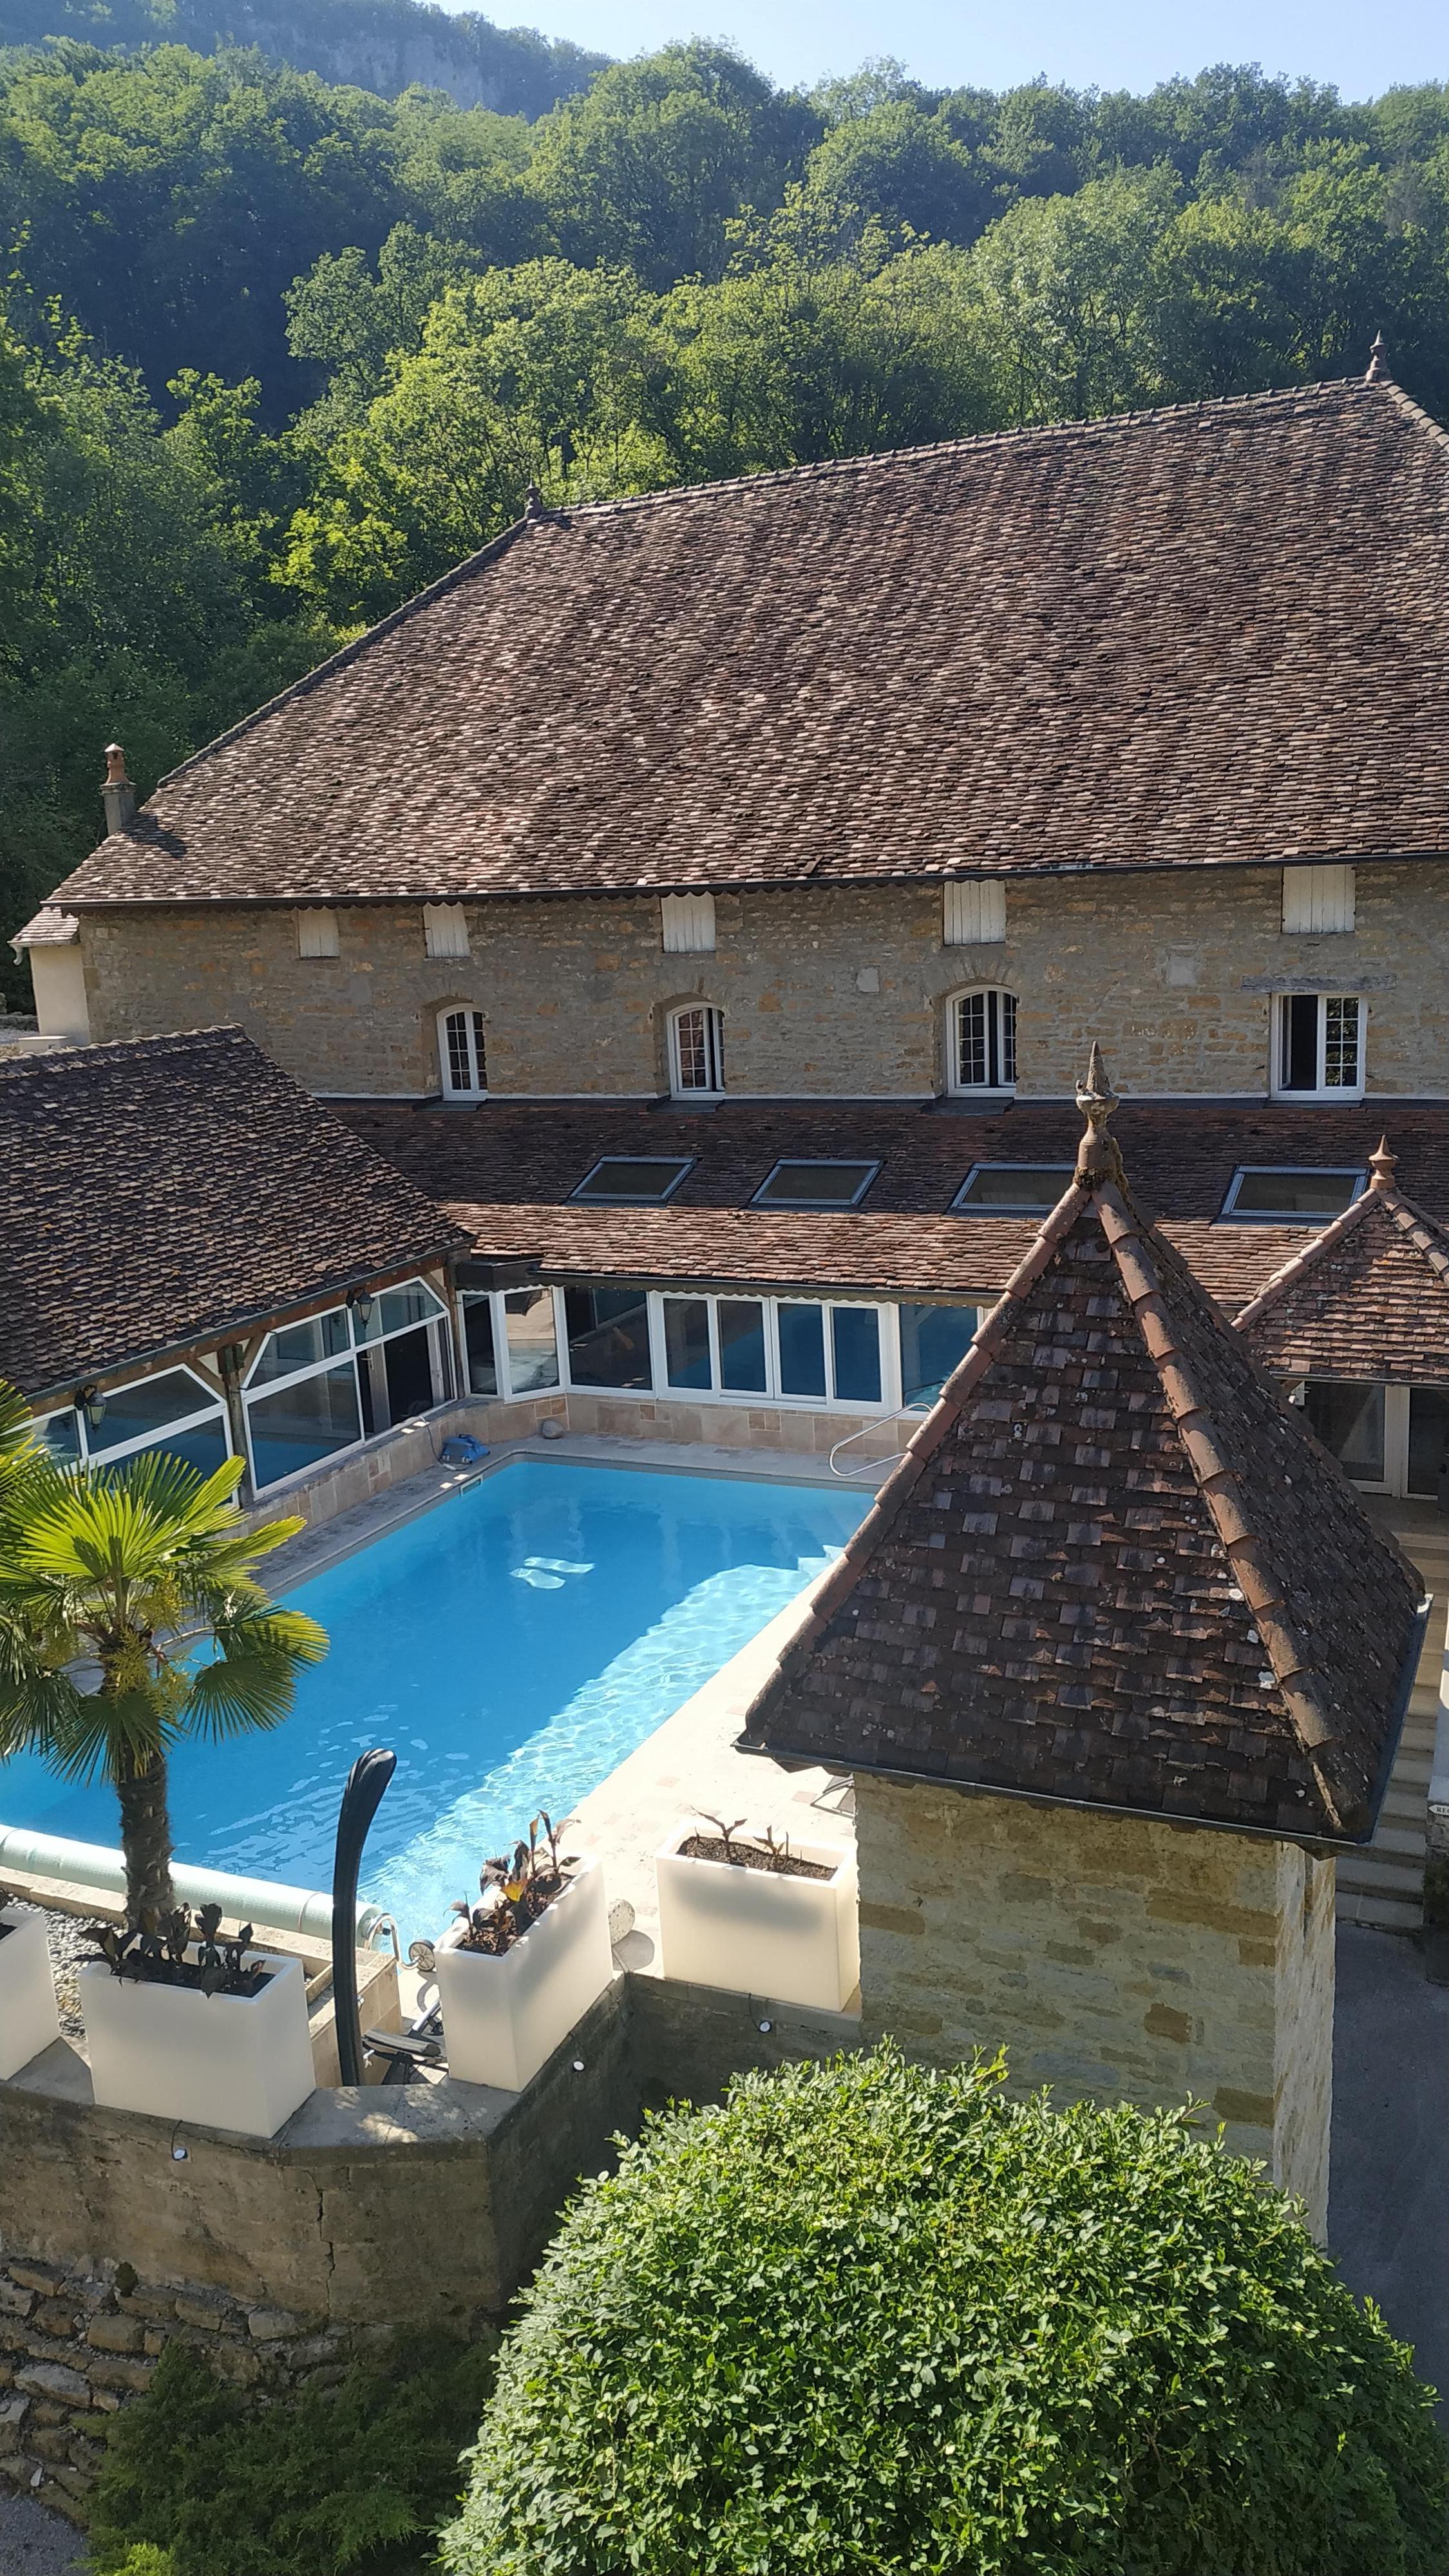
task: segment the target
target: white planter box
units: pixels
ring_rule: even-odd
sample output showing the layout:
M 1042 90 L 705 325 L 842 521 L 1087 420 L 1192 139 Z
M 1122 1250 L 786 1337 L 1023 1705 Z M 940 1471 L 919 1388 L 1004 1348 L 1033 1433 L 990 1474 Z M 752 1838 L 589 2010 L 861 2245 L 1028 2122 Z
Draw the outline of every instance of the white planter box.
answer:
M 243 1998 L 115 1976 L 103 1962 L 81 1968 L 79 1984 L 95 2101 L 100 2105 L 261 2137 L 273 2136 L 315 2089 L 302 1960 L 267 1952 L 268 1982 L 254 1997 Z M 248 1951 L 248 1962 L 264 1954 Z
M 11 1906 L 0 1907 L 0 1923 L 10 1927 L 5 1938 L 0 1940 L 0 2079 L 9 2079 L 60 2036 L 59 2020 L 43 1915 Z
M 565 1890 L 509 1951 L 497 1957 L 457 1947 L 463 1927 L 460 1919 L 436 1950 L 436 1973 L 450 2074 L 462 2080 L 516 2092 L 524 2088 L 611 1981 L 613 1966 L 602 1873 L 596 1859 L 584 1861 Z
M 722 1861 L 684 1857 L 679 1846 L 697 1834 L 714 1836 L 716 1828 L 706 1820 L 683 1821 L 656 1853 L 662 1971 L 668 1977 L 809 2007 L 843 2010 L 859 1983 L 859 1936 L 856 1857 L 853 1844 L 791 1841 L 798 1857 L 831 1868 L 828 1881 L 737 1867 Z

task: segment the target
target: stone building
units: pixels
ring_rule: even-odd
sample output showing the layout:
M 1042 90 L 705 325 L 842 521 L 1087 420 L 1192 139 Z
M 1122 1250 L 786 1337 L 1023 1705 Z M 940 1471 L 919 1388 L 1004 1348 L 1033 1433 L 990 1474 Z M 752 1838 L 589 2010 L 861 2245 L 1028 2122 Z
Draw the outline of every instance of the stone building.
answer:
M 1136 1210 L 1101 1113 L 1110 1102 L 1099 1077 L 1075 1175 L 749 1712 L 748 1739 L 778 1758 L 852 1772 L 856 1793 L 864 2025 L 944 2061 L 1005 2043 L 1018 2086 L 1149 2103 L 1204 2098 L 1236 2149 L 1264 2157 L 1275 2180 L 1302 2195 L 1320 2234 L 1326 2221 L 1333 1987 L 1333 1855 L 1371 1837 L 1417 1666 L 1426 1613 L 1417 1579 L 1157 1229 Z

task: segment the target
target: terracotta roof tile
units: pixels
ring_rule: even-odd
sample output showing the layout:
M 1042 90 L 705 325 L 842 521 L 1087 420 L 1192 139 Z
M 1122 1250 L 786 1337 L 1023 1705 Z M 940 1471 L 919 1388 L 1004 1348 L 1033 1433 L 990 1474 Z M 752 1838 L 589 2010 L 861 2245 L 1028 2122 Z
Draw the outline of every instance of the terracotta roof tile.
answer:
M 747 1720 L 750 1738 L 784 1756 L 1334 1841 L 1370 1834 L 1420 1645 L 1419 1584 L 1397 1547 L 1377 1534 L 1353 1489 L 1219 1316 L 1172 1247 L 1102 1165 L 1068 1191 L 855 1537 Z
M 1355 381 L 993 436 L 530 519 L 165 781 L 128 831 L 107 841 L 60 889 L 64 901 L 395 899 L 932 878 L 948 874 L 1442 854 L 1449 841 L 1449 441 L 1393 386 Z
M 993 1116 L 889 1104 L 729 1105 L 705 1114 L 632 1105 L 490 1102 L 474 1113 L 354 1103 L 340 1110 L 357 1131 L 443 1204 L 484 1255 L 538 1259 L 546 1276 L 587 1274 L 866 1290 L 915 1297 L 1001 1291 L 1034 1237 L 1037 1221 L 946 1214 L 973 1162 L 1072 1163 L 1080 1120 L 1067 1104 L 1026 1104 Z M 1115 1121 L 1134 1173 L 1134 1192 L 1228 1313 L 1245 1304 L 1306 1244 L 1303 1226 L 1218 1221 L 1238 1165 L 1368 1166 L 1383 1111 L 1202 1104 L 1125 1104 Z M 844 1214 L 770 1214 L 747 1203 L 779 1155 L 879 1158 L 882 1167 L 860 1207 Z M 568 1195 L 600 1156 L 676 1154 L 697 1158 L 678 1194 L 663 1208 L 595 1208 L 568 1204 Z M 1395 1132 L 1418 1199 L 1449 1213 L 1449 1109 L 1404 1107 L 1395 1111 Z M 1447 1328 L 1439 1381 L 1449 1364 Z
M 452 1221 L 385 1160 L 281 1072 L 238 1028 L 221 1029 L 0 1062 L 0 1373 L 33 1395 L 193 1341 L 204 1342 L 368 1276 L 381 1277 L 439 1257 L 459 1239 Z
M 1259 1360 L 1279 1374 L 1389 1379 L 1398 1383 L 1443 1385 L 1449 1381 L 1449 1229 L 1403 1196 L 1394 1184 L 1395 1157 L 1381 1149 L 1372 1186 L 1333 1223 L 1312 1235 L 1239 1314 L 1238 1323 Z

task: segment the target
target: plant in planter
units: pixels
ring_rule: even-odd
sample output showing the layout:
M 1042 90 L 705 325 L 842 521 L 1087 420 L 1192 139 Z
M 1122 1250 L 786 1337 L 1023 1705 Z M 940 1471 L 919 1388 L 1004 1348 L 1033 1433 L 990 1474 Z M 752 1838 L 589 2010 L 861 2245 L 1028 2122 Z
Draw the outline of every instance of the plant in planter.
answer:
M 477 1906 L 461 1900 L 454 1908 L 455 1922 L 436 1952 L 436 1971 L 450 2071 L 457 2078 L 515 2091 L 526 2085 L 610 1981 L 613 1971 L 602 1876 L 594 1858 L 560 1857 L 554 1828 L 546 1814 L 531 1821 L 528 1842 L 518 1842 L 511 1861 L 500 1857 L 484 1863 Z
M 220 1907 L 209 1904 L 194 1917 L 184 1905 L 127 1927 L 92 1926 L 87 1935 L 101 1955 L 81 1970 L 80 1986 L 96 2101 L 105 2105 L 262 2136 L 273 2136 L 314 2088 L 303 1963 L 295 1956 L 254 1951 L 250 1923 L 222 1941 Z
M 859 1983 L 858 1900 L 854 1846 L 838 1843 L 793 1843 L 770 1828 L 742 1837 L 743 1818 L 730 1823 L 703 1814 L 680 1824 L 656 1853 L 661 1959 L 665 1976 L 809 2007 L 843 2011 Z
M 44 1915 L 15 1905 L 0 1906 L 0 2080 L 13 2076 L 59 2037 L 59 2021 Z

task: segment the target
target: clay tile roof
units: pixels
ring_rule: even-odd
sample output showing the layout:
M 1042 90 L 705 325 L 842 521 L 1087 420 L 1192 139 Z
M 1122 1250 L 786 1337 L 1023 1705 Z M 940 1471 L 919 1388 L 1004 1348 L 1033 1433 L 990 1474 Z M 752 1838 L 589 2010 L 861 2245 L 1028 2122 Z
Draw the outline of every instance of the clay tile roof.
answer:
M 440 1256 L 459 1238 L 450 1220 L 414 1186 L 270 1062 L 238 1028 L 219 1029 L 0 1062 L 0 1373 L 34 1396 L 191 1342 L 213 1340 L 363 1279 L 399 1273 Z
M 61 887 L 66 904 L 227 899 L 316 902 L 864 881 L 976 873 L 1444 854 L 1449 841 L 1449 440 L 1393 384 L 1356 380 L 943 444 L 531 517 L 181 769 Z
M 1133 1208 L 1110 1140 L 1085 1141 L 1080 1170 L 822 1590 L 807 1621 L 749 1715 L 747 1735 L 783 1756 L 1337 1842 L 1370 1835 L 1418 1655 L 1422 1628 L 1417 1578 L 1396 1547 L 1376 1532 L 1355 1492 L 1215 1310 L 1169 1242 Z
M 1388 1379 L 1398 1383 L 1444 1385 L 1449 1379 L 1449 1229 L 1401 1194 L 1395 1185 L 1396 1162 L 1384 1144 L 1373 1158 L 1373 1181 L 1363 1195 L 1289 1259 L 1236 1319 L 1261 1364 L 1282 1375 Z
M 79 923 L 76 915 L 63 912 L 57 905 L 47 905 L 37 912 L 23 928 L 11 936 L 10 945 L 18 957 L 21 951 L 32 946 L 69 944 L 78 937 Z

